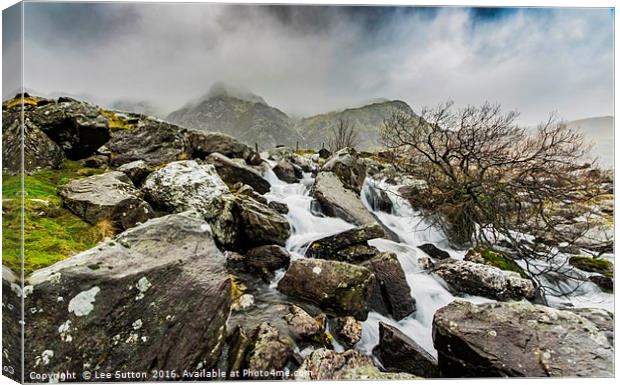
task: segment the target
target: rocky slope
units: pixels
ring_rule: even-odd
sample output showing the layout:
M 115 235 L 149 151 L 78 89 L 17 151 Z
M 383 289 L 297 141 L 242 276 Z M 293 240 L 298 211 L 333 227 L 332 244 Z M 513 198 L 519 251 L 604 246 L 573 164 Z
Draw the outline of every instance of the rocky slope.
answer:
M 219 83 L 213 86 L 207 95 L 195 102 L 169 114 L 167 120 L 179 125 L 202 130 L 222 132 L 233 136 L 252 147 L 256 142 L 261 150 L 272 148 L 278 145 L 294 145 L 304 139 L 293 129 L 293 124 L 287 115 L 276 108 L 270 106 L 261 98 L 248 92 L 240 92 L 236 90 L 231 90 L 230 86 Z
M 468 253 L 441 250 L 432 239 L 411 238 L 412 228 L 401 203 L 383 190 L 369 188 L 368 180 L 383 174 L 390 166 L 346 148 L 335 154 L 294 151 L 284 146 L 260 153 L 229 135 L 187 128 L 142 115 L 107 110 L 69 98 L 49 99 L 26 96 L 3 103 L 3 180 L 21 182 L 18 140 L 19 116 L 25 116 L 24 211 L 27 219 L 26 264 L 31 267 L 21 288 L 18 276 L 8 269 L 20 266 L 19 256 L 3 260 L 3 314 L 5 325 L 17 325 L 15 309 L 23 298 L 26 308 L 26 372 L 134 370 L 147 372 L 153 381 L 152 368 L 175 372 L 169 379 L 204 380 L 212 368 L 220 379 L 409 379 L 421 377 L 520 376 L 581 376 L 607 377 L 613 375 L 613 314 L 599 309 L 559 309 L 533 304 L 535 284 L 528 276 L 487 250 L 473 249 Z M 77 243 L 52 258 L 49 253 L 75 234 L 69 232 L 76 223 L 98 233 L 99 244 Z M 19 221 L 21 185 L 3 184 L 3 199 L 9 203 L 5 212 Z M 613 278 L 609 265 L 580 258 L 570 264 L 594 276 Z M 15 223 L 3 221 L 3 245 L 19 242 Z M 7 348 L 16 347 L 16 328 L 3 328 Z M 48 234 L 50 223 L 64 232 Z

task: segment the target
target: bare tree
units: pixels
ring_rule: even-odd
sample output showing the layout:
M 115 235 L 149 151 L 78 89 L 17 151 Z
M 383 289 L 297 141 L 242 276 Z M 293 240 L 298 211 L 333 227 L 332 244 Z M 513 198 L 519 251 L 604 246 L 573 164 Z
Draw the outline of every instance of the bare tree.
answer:
M 424 109 L 418 116 L 395 112 L 384 121 L 381 134 L 383 142 L 393 154 L 395 166 L 426 181 L 429 187 L 421 191 L 422 212 L 442 228 L 452 244 L 458 247 L 468 247 L 474 243 L 490 245 L 507 242 L 513 252 L 511 258 L 524 260 L 531 275 L 541 277 L 552 269 L 559 274 L 568 270 L 554 263 L 557 255 L 557 245 L 572 245 L 582 238 L 589 227 L 587 223 L 576 228 L 570 219 L 580 216 L 588 219 L 588 202 L 599 194 L 598 180 L 590 165 L 580 163 L 587 150 L 582 138 L 552 116 L 532 133 L 514 123 L 518 115 L 515 111 L 504 113 L 499 105 L 484 104 L 457 110 L 449 102 L 432 109 Z M 539 289 L 553 290 L 538 279 Z
M 328 140 L 328 147 L 331 152 L 335 152 L 341 149 L 348 147 L 355 148 L 359 143 L 359 137 L 358 132 L 354 125 L 350 121 L 340 118 L 336 124 L 331 129 L 331 134 Z

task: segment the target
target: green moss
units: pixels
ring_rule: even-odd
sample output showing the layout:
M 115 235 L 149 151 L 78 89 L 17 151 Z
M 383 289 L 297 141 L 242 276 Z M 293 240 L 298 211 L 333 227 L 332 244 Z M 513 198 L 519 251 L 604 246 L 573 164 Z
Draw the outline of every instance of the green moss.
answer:
M 311 149 L 298 149 L 294 151 L 295 154 L 300 155 L 308 155 L 315 154 L 316 152 L 315 150 Z
M 486 264 L 496 267 L 503 270 L 512 271 L 518 273 L 521 277 L 525 278 L 529 278 L 527 274 L 524 269 L 519 266 L 516 262 L 499 252 L 493 250 L 489 248 L 485 248 L 477 250 L 485 261 Z
M 569 264 L 579 269 L 584 271 L 603 274 L 609 278 L 613 278 L 614 274 L 614 270 L 612 262 L 608 260 L 600 258 L 594 258 L 587 256 L 574 256 L 569 259 Z
M 81 219 L 62 206 L 62 202 L 57 194 L 57 187 L 69 181 L 89 174 L 103 172 L 99 170 L 80 168 L 78 162 L 66 161 L 61 169 L 56 170 L 48 169 L 24 177 L 24 238 L 25 258 L 24 264 L 25 274 L 49 265 L 94 246 L 102 237 L 97 228 Z M 3 229 L 2 246 L 3 264 L 16 271 L 21 268 L 21 176 L 3 175 L 2 191 L 3 195 Z
M 107 110 L 101 110 L 101 113 L 107 118 L 108 122 L 108 128 L 112 131 L 123 130 L 127 130 L 135 128 L 135 125 L 128 122 L 128 121 L 123 115 L 115 113 L 115 112 Z

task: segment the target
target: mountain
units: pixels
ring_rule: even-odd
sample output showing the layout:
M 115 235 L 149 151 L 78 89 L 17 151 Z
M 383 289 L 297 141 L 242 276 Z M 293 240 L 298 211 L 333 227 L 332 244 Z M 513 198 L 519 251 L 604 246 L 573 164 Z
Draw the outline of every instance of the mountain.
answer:
M 158 117 L 162 117 L 162 113 L 160 109 L 150 103 L 151 102 L 146 101 L 127 99 L 120 99 L 108 103 L 104 103 L 103 106 L 111 109 L 120 111 L 136 113 L 140 113 L 146 115 Z
M 348 122 L 358 130 L 358 136 L 360 140 L 358 148 L 362 150 L 367 150 L 376 148 L 380 146 L 380 128 L 384 118 L 388 117 L 393 111 L 402 111 L 409 114 L 413 114 L 411 107 L 405 102 L 397 100 L 391 101 L 381 101 L 360 107 L 346 109 L 341 111 L 335 111 L 302 119 L 295 126 L 296 131 L 303 135 L 305 139 L 305 145 L 311 148 L 320 148 L 324 142 L 325 144 L 331 133 L 332 128 L 342 119 Z
M 252 146 L 256 143 L 262 149 L 272 148 L 279 145 L 295 146 L 298 141 L 302 143 L 303 139 L 294 129 L 292 120 L 284 113 L 276 108 L 269 106 L 264 99 L 246 90 L 234 87 L 221 83 L 216 83 L 205 96 L 168 115 L 167 120 L 185 127 L 226 133 Z
M 583 134 L 586 142 L 592 143 L 591 153 L 593 158 L 598 158 L 598 162 L 601 167 L 614 169 L 614 122 L 612 116 L 604 116 L 600 117 L 594 117 L 567 122 L 567 126 L 572 129 Z

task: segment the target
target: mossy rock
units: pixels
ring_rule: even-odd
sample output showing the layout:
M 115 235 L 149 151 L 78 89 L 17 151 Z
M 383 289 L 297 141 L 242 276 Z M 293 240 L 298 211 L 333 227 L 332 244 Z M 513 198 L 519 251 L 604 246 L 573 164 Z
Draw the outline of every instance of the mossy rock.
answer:
M 79 163 L 74 161 L 66 161 L 59 170 L 46 169 L 24 177 L 24 247 L 25 251 L 24 270 L 25 274 L 50 265 L 94 246 L 108 234 L 102 226 L 89 224 L 66 209 L 57 194 L 57 187 L 71 180 L 94 173 L 102 172 L 104 170 L 87 169 L 80 167 Z M 2 246 L 3 264 L 16 271 L 21 270 L 21 202 L 22 192 L 20 175 L 13 176 L 4 174 L 2 183 L 3 197 Z
M 529 279 L 529 276 L 526 271 L 522 268 L 513 260 L 502 253 L 485 246 L 480 245 L 470 250 L 465 257 L 465 260 L 484 264 L 496 267 L 502 270 L 512 271 L 518 273 L 523 278 Z
M 573 256 L 569 260 L 570 265 L 576 268 L 587 272 L 598 273 L 610 278 L 614 278 L 614 267 L 612 262 L 608 260 L 600 258 L 595 258 L 587 256 Z

